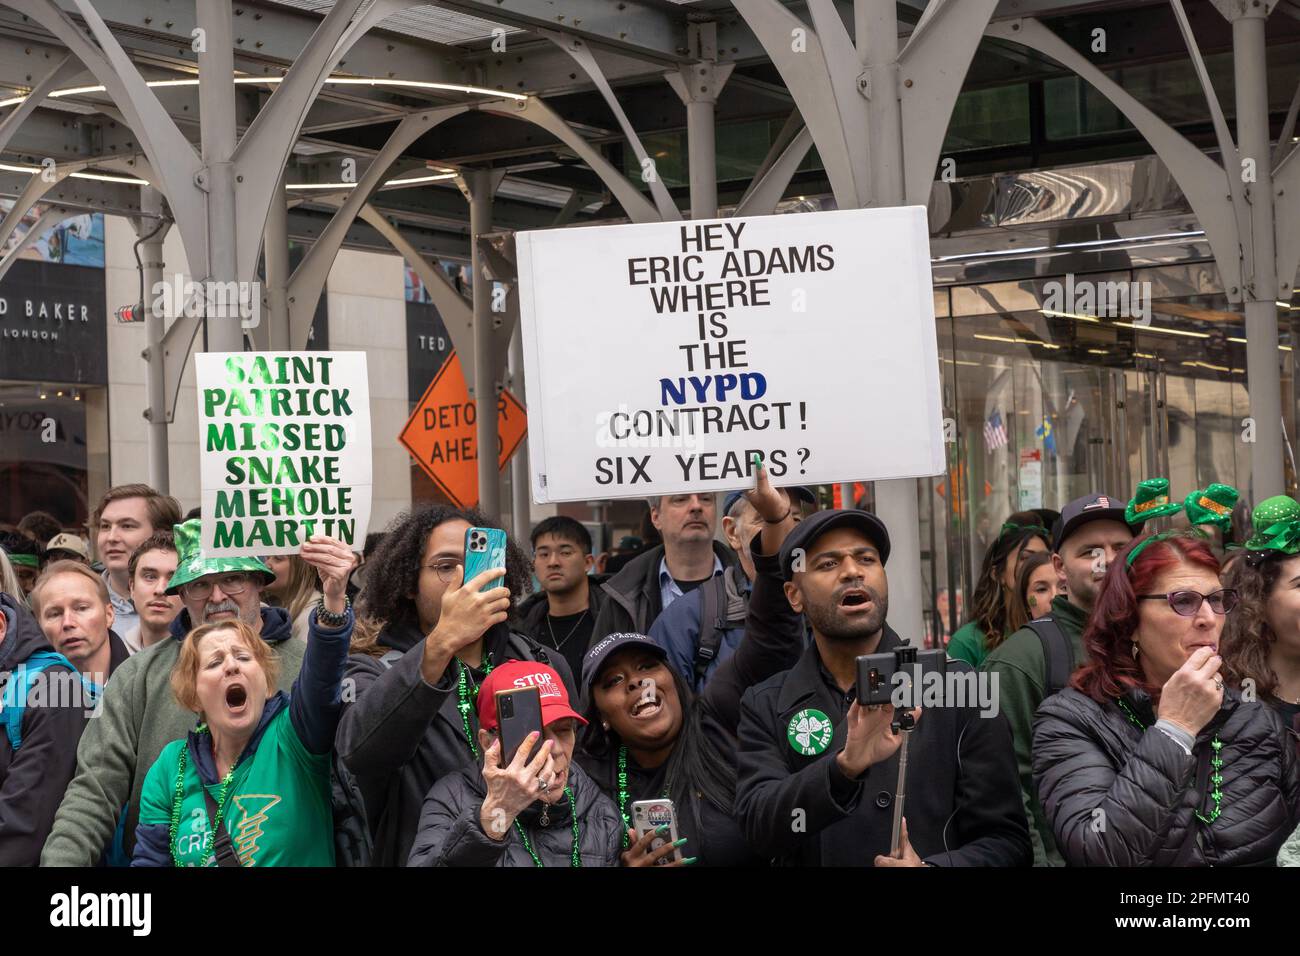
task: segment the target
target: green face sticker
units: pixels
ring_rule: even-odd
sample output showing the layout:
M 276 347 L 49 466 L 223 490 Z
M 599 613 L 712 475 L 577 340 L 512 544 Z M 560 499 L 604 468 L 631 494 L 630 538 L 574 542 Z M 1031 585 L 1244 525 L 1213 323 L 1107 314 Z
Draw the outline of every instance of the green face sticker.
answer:
M 826 750 L 832 739 L 834 728 L 828 716 L 819 710 L 813 709 L 806 709 L 794 714 L 787 727 L 787 736 L 791 747 L 798 753 L 805 756 L 819 755 Z

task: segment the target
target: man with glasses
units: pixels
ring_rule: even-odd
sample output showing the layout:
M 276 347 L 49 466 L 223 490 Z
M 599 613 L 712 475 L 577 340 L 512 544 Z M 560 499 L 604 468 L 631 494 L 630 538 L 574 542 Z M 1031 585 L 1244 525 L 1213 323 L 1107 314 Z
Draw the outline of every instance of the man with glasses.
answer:
M 1022 627 L 991 652 L 980 669 L 995 675 L 1000 709 L 1010 724 L 1033 848 L 1035 866 L 1064 866 L 1038 800 L 1032 777 L 1031 755 L 1033 718 L 1041 702 L 1065 687 L 1071 673 L 1087 659 L 1081 640 L 1108 566 L 1133 538 L 1136 530 L 1125 521 L 1125 500 L 1093 492 L 1067 504 L 1053 529 L 1052 564 L 1059 578 L 1064 581 L 1066 592 L 1052 600 L 1051 613 Z
M 239 619 L 250 625 L 276 651 L 280 662 L 279 688 L 289 690 L 300 669 L 305 644 L 291 641 L 291 622 L 285 609 L 260 606 L 261 589 L 275 576 L 260 560 L 249 557 L 202 558 L 199 518 L 174 526 L 178 562 L 165 593 L 179 595 L 184 608 L 171 624 L 171 638 L 143 649 L 120 666 L 106 687 L 101 718 L 90 721 L 77 751 L 77 772 L 65 794 L 40 860 L 44 866 L 94 866 L 114 841 L 114 832 L 123 804 L 129 804 L 121 843 L 128 859 L 132 851 L 141 789 L 147 772 L 168 742 L 185 737 L 195 724 L 194 714 L 180 708 L 171 691 L 170 677 L 186 634 L 202 624 Z
M 539 643 L 564 655 L 573 673 L 580 673 L 593 630 L 596 617 L 606 596 L 599 586 L 607 576 L 594 577 L 589 574 L 594 564 L 590 534 L 578 520 L 564 516 L 554 516 L 545 519 L 534 528 L 531 537 L 533 549 L 533 572 L 542 590 L 526 598 L 520 608 L 524 631 Z
M 547 649 L 517 630 L 518 620 L 512 598 L 527 592 L 528 572 L 525 555 L 513 540 L 507 544 L 506 569 L 486 570 L 463 582 L 466 531 L 490 524 L 481 512 L 428 504 L 399 517 L 388 530 L 383 543 L 370 561 L 364 611 L 385 623 L 372 653 L 356 652 L 349 659 L 347 674 L 355 691 L 353 702 L 346 697 L 335 744 L 341 762 L 354 781 L 368 820 L 365 854 L 375 866 L 403 866 L 409 857 L 426 796 L 440 777 L 477 768 L 478 758 L 477 690 L 492 669 L 509 660 L 539 661 L 554 667 L 575 700 L 577 688 L 563 654 Z M 356 866 L 367 862 L 362 855 L 344 855 L 339 862 Z

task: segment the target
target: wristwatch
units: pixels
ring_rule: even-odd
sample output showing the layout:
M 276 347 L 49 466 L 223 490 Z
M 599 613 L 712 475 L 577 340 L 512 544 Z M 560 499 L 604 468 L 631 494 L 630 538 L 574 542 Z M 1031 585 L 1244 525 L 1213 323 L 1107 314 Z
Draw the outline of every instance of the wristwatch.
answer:
M 345 607 L 342 612 L 335 614 L 326 609 L 323 596 L 318 602 L 316 609 L 316 616 L 318 624 L 328 629 L 337 629 L 346 624 L 351 606 L 350 597 L 345 597 Z

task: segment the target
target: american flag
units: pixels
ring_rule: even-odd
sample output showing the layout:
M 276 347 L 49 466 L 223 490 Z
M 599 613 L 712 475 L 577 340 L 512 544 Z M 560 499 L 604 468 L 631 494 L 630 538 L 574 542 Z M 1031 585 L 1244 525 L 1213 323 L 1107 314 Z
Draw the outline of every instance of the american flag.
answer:
M 984 424 L 984 436 L 987 454 L 996 450 L 1007 445 L 1007 433 L 999 411 L 995 410 Z

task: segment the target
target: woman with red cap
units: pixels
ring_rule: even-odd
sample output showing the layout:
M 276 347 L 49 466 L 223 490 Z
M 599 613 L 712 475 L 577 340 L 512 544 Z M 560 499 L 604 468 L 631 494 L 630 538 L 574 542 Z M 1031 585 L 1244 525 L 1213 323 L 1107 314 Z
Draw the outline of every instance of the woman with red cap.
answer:
M 494 669 L 480 687 L 478 697 L 478 751 L 482 753 L 481 765 L 439 778 L 426 798 L 408 862 L 409 866 L 617 866 L 621 847 L 621 822 L 615 805 L 572 760 L 578 726 L 587 722 L 571 707 L 567 690 L 557 671 L 543 663 L 512 660 Z M 542 728 L 540 749 L 530 757 L 539 737 L 535 731 L 514 752 L 502 758 L 496 702 L 497 691 L 536 686 L 540 693 Z

